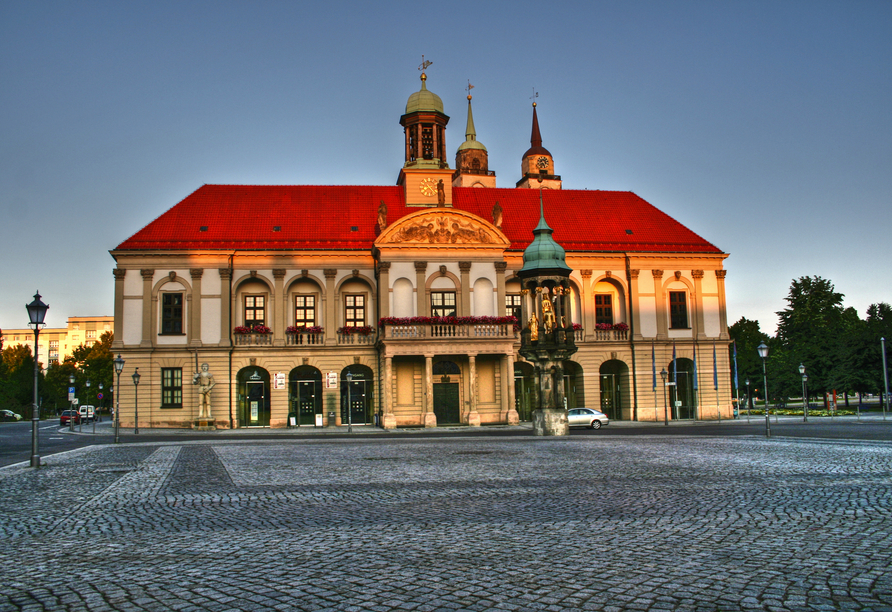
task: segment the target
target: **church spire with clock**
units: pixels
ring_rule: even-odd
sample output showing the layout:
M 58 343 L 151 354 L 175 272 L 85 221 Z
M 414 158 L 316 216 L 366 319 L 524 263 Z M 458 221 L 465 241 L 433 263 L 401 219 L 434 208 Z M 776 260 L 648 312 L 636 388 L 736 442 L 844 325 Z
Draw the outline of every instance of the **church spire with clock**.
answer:
M 554 174 L 554 160 L 550 152 L 542 146 L 542 139 L 540 133 L 536 105 L 533 101 L 533 113 L 531 139 L 531 147 L 523 154 L 521 167 L 522 177 L 516 184 L 516 188 L 534 188 L 561 189 L 561 177 Z
M 405 143 L 405 161 L 397 182 L 405 191 L 405 201 L 408 206 L 452 206 L 452 173 L 446 161 L 445 131 L 449 118 L 444 112 L 442 100 L 438 95 L 428 90 L 426 84 L 427 76 L 424 70 L 432 63 L 423 61 L 421 67 L 421 89 L 410 96 L 407 102 L 405 112 L 400 118 L 400 124 L 404 127 Z

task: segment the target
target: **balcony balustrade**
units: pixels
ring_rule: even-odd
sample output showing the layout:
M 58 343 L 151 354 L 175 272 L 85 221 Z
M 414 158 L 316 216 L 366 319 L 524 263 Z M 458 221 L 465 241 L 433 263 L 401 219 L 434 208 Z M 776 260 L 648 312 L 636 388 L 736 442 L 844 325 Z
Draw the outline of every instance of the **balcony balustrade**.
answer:
M 235 334 L 233 337 L 235 346 L 271 346 L 273 341 L 273 334 L 248 333 L 246 334 Z
M 324 332 L 319 332 L 317 333 L 286 333 L 285 342 L 286 346 L 293 346 L 324 345 Z
M 513 331 L 513 324 L 496 324 L 483 323 L 479 324 L 410 324 L 386 325 L 381 328 L 383 332 L 383 338 L 392 340 L 397 339 L 445 338 L 477 338 L 512 339 L 519 338 L 519 332 Z
M 338 345 L 373 345 L 375 342 L 375 334 L 373 333 L 368 334 L 354 333 L 337 333 L 337 341 Z

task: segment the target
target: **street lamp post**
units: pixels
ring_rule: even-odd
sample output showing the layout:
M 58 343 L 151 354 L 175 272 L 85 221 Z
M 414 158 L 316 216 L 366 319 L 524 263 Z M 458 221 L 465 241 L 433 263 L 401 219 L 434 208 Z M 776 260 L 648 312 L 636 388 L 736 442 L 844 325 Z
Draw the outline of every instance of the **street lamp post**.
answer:
M 807 422 L 808 414 L 807 390 L 806 386 L 807 378 L 806 371 L 806 367 L 801 363 L 798 369 L 800 373 L 802 381 L 802 387 L 803 405 L 804 415 L 803 422 Z
M 120 403 L 116 390 L 115 395 L 114 420 L 114 441 L 117 445 L 119 441 L 119 423 Z M 125 361 L 120 354 L 113 360 L 117 380 L 116 381 L 115 389 L 120 390 L 120 376 L 125 364 Z
M 750 409 L 752 405 L 752 401 L 750 393 L 750 381 L 748 376 L 745 381 L 745 384 L 747 388 L 747 421 L 750 422 L 751 411 Z
M 101 423 L 101 415 L 102 403 L 104 402 L 103 389 L 104 387 L 102 381 L 99 384 L 99 393 L 100 395 L 99 400 L 99 404 L 98 408 L 95 413 Z
M 74 407 L 74 395 L 72 392 L 72 401 L 70 402 L 70 406 L 69 413 L 70 411 L 69 420 L 69 431 L 72 432 L 74 431 L 73 425 L 74 425 L 73 419 L 75 410 Z M 69 378 L 70 388 L 74 389 L 75 382 L 75 378 L 73 374 Z
M 351 393 L 352 373 L 348 372 L 346 376 L 348 383 L 347 395 L 348 403 L 347 409 L 348 419 L 348 433 L 352 433 L 352 416 Z
M 889 398 L 888 373 L 886 360 L 885 341 L 884 337 L 881 337 L 881 346 L 884 382 L 884 396 L 882 404 L 883 408 L 883 420 L 886 421 L 886 408 Z
M 668 373 L 664 367 L 660 373 L 661 377 L 663 381 L 664 399 L 664 420 L 665 426 L 668 426 L 668 407 L 666 391 L 667 387 L 666 380 L 667 382 Z
M 30 466 L 34 468 L 40 468 L 39 441 L 39 408 L 38 385 L 39 372 L 38 349 L 39 332 L 41 327 L 45 325 L 44 320 L 49 306 L 42 302 L 40 294 L 36 291 L 33 302 L 26 305 L 29 317 L 29 326 L 33 326 L 35 339 L 34 350 L 34 378 L 32 420 L 32 450 Z
M 86 382 L 87 391 L 86 392 L 86 398 L 88 402 L 89 400 L 89 392 L 91 384 L 91 383 L 88 379 Z M 93 432 L 95 435 L 95 416 L 94 416 L 93 425 Z M 89 412 L 85 410 L 85 416 Z M 82 420 L 80 426 L 82 432 Z M 95 405 L 94 407 L 94 415 L 95 415 Z
M 139 434 L 138 423 L 138 386 L 140 378 L 140 374 L 138 372 L 138 366 L 133 373 L 132 378 L 134 385 L 134 391 L 135 395 L 134 400 L 135 411 L 135 415 L 134 434 Z
M 769 351 L 768 347 L 763 341 L 757 348 L 759 356 L 762 360 L 765 403 L 766 435 L 767 439 L 771 437 L 770 426 L 770 421 L 768 409 L 768 391 L 767 380 L 766 361 Z

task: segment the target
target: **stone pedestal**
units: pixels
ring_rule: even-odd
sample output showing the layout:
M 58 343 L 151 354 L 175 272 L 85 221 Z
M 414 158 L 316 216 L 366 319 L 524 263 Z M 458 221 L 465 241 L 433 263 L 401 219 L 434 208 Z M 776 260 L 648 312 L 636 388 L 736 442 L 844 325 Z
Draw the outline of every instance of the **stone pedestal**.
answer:
M 211 418 L 202 417 L 193 421 L 193 429 L 203 431 L 209 431 L 216 430 L 216 426 L 215 419 Z
M 533 431 L 535 435 L 546 436 L 569 436 L 569 428 L 567 411 L 562 409 L 536 409 L 532 415 Z
M 426 428 L 433 427 L 437 427 L 437 421 L 435 413 L 430 412 L 424 414 L 424 427 Z
M 382 425 L 384 429 L 397 429 L 397 420 L 394 414 L 385 414 L 383 417 L 383 421 Z
M 519 420 L 519 414 L 516 409 L 511 408 L 507 413 L 507 425 L 518 425 L 520 421 Z
M 479 413 L 475 411 L 469 413 L 468 418 L 468 426 L 481 427 L 481 419 Z

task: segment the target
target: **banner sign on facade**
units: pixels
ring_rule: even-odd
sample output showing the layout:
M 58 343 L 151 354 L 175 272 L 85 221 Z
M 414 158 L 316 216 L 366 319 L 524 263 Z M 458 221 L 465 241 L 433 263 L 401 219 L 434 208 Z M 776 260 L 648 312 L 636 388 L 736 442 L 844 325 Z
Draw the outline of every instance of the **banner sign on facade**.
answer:
M 327 372 L 326 375 L 326 389 L 338 389 L 338 376 L 336 372 Z
M 277 372 L 274 377 L 274 389 L 287 389 L 287 380 L 285 372 Z

